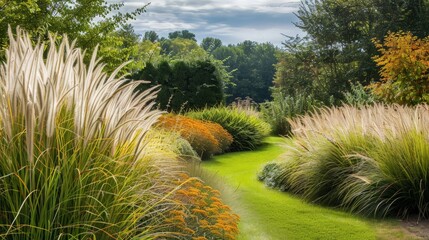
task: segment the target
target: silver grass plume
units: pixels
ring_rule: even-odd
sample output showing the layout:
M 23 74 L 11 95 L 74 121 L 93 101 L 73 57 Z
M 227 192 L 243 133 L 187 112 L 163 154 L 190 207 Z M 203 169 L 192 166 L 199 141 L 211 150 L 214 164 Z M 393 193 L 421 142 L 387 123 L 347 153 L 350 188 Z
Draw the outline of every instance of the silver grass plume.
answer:
M 14 137 L 13 129 L 17 119 L 23 119 L 27 136 L 27 152 L 31 161 L 33 153 L 33 146 L 32 141 L 37 141 L 34 137 L 35 132 L 44 133 L 48 139 L 54 136 L 56 125 L 55 120 L 62 108 L 73 112 L 74 132 L 84 145 L 91 139 L 109 138 L 113 140 L 112 152 L 116 144 L 125 142 L 131 139 L 142 143 L 145 134 L 156 121 L 162 112 L 153 109 L 154 101 L 157 92 L 156 88 L 151 88 L 139 94 L 134 91 L 135 87 L 142 82 L 136 81 L 125 83 L 124 76 L 116 77 L 119 71 L 126 63 L 119 67 L 109 77 L 103 71 L 104 64 L 100 64 L 96 48 L 87 67 L 84 63 L 84 52 L 80 49 L 75 47 L 75 42 L 70 43 L 67 36 L 63 36 L 61 43 L 56 47 L 55 36 L 50 35 L 48 44 L 41 42 L 33 44 L 28 34 L 18 27 L 14 36 L 10 27 L 8 31 L 10 43 L 6 53 L 6 62 L 0 66 L 0 117 L 2 132 L 10 140 Z M 46 52 L 46 61 L 43 57 Z

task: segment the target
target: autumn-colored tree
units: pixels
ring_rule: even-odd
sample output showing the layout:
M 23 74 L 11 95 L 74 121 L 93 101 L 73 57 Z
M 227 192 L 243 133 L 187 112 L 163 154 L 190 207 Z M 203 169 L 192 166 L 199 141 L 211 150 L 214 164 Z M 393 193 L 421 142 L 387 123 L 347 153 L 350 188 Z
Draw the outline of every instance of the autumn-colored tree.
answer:
M 380 81 L 369 86 L 374 94 L 383 100 L 390 103 L 409 104 L 413 105 L 426 102 L 429 102 L 429 38 L 420 39 L 409 32 L 398 32 L 396 33 L 389 33 L 385 38 L 383 43 L 377 40 L 373 40 L 375 45 L 380 53 L 380 55 L 374 57 L 374 60 L 380 68 Z

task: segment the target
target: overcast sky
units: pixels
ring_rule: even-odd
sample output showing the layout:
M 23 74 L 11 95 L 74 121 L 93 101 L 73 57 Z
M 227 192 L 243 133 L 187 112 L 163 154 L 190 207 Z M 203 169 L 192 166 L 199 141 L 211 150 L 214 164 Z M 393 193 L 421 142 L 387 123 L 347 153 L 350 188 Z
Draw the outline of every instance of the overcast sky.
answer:
M 147 8 L 147 12 L 139 16 L 137 20 L 130 22 L 134 27 L 136 32 L 140 34 L 150 30 L 154 30 L 161 36 L 167 36 L 169 32 L 180 30 L 189 30 L 195 34 L 199 43 L 205 37 L 215 37 L 221 39 L 224 44 L 235 43 L 241 42 L 245 40 L 251 40 L 259 42 L 270 42 L 279 46 L 285 38 L 282 33 L 290 36 L 294 36 L 298 34 L 303 35 L 301 31 L 292 24 L 297 21 L 296 16 L 292 13 L 297 11 L 300 0 L 154 0 L 150 1 L 134 0 L 124 0 L 125 5 L 124 10 L 128 10 L 139 7 L 151 2 Z M 118 2 L 114 0 L 109 0 L 109 2 Z

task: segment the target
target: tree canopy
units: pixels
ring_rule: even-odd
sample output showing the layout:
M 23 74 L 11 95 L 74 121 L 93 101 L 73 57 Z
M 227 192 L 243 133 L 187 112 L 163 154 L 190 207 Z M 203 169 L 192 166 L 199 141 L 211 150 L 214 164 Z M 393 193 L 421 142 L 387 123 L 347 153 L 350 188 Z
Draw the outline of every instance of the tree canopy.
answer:
M 249 97 L 258 103 L 271 99 L 270 89 L 273 85 L 273 79 L 275 72 L 274 64 L 277 62 L 276 53 L 278 50 L 272 43 L 259 43 L 251 41 L 245 41 L 236 45 L 222 46 L 218 47 L 211 52 L 216 59 L 222 60 L 232 73 L 232 84 L 226 91 L 228 97 L 227 101 L 231 102 L 238 98 L 245 99 L 243 98 Z
M 303 0 L 297 15 L 299 20 L 296 25 L 306 32 L 307 36 L 305 41 L 295 38 L 290 38 L 285 41 L 285 53 L 279 57 L 279 61 L 277 65 L 276 84 L 287 92 L 291 92 L 295 86 L 308 84 L 306 90 L 309 94 L 314 93 L 327 92 L 320 97 L 326 104 L 333 98 L 339 103 L 344 96 L 342 92 L 350 90 L 352 84 L 359 83 L 366 85 L 380 80 L 379 70 L 372 58 L 377 54 L 377 49 L 371 39 L 382 39 L 390 31 L 408 31 L 417 36 L 421 37 L 429 35 L 429 1 L 425 0 L 325 0 Z
M 191 32 L 188 30 L 182 30 L 180 31 L 175 31 L 168 34 L 169 39 L 173 39 L 177 38 L 188 39 L 196 42 L 195 34 Z
M 132 31 L 132 26 L 127 24 L 128 21 L 145 12 L 145 6 L 137 8 L 130 12 L 123 13 L 119 11 L 124 6 L 124 2 L 110 4 L 104 0 L 22 0 L 18 1 L 0 0 L 0 46 L 7 46 L 7 29 L 9 25 L 13 28 L 19 25 L 35 37 L 40 36 L 47 36 L 48 32 L 57 33 L 59 38 L 62 34 L 67 34 L 70 39 L 77 39 L 77 46 L 89 50 L 89 54 L 98 43 L 100 46 L 100 56 L 109 61 L 109 64 L 117 66 L 119 62 L 125 62 L 133 58 L 134 49 L 127 49 L 134 47 L 138 39 L 136 34 Z M 106 70 L 111 70 L 108 65 Z

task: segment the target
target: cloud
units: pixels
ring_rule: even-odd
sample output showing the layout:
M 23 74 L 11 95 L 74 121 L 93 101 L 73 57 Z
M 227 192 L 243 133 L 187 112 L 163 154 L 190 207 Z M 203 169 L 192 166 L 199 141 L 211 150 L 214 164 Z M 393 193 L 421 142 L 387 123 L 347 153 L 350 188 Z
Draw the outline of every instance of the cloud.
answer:
M 219 1 L 213 0 L 159 0 L 151 1 L 127 0 L 122 2 L 126 5 L 124 6 L 135 7 L 140 7 L 150 2 L 150 5 L 154 7 L 159 7 L 192 11 L 210 10 L 219 9 L 227 9 L 250 10 L 258 12 L 276 12 L 289 13 L 295 10 L 299 4 L 301 0 L 251 0 L 253 1 L 245 0 L 223 0 Z M 111 0 L 107 2 L 118 2 Z
M 143 33 L 149 30 L 153 30 L 157 32 L 162 36 L 166 36 L 168 32 L 186 29 L 195 33 L 198 40 L 200 40 L 207 36 L 220 38 L 225 43 L 236 43 L 246 40 L 252 40 L 260 42 L 271 42 L 278 45 L 285 39 L 281 34 L 293 35 L 302 34 L 301 30 L 294 26 L 293 23 L 299 21 L 294 14 L 299 8 L 300 0 L 188 0 L 152 0 L 151 4 L 147 8 L 147 13 L 141 15 L 136 20 L 131 22 L 138 33 Z M 124 1 L 124 10 L 130 10 L 146 5 L 149 1 L 129 0 Z M 107 2 L 118 2 L 113 0 Z

